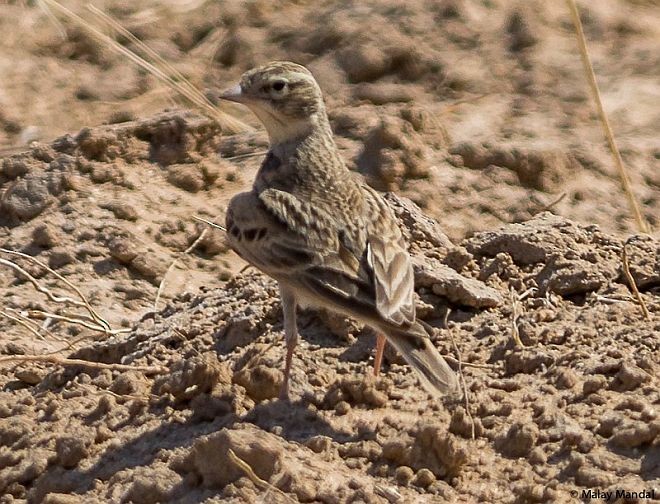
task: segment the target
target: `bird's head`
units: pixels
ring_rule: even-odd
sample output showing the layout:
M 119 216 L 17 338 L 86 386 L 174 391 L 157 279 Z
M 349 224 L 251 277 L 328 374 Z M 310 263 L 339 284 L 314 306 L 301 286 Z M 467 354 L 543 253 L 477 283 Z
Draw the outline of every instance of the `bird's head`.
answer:
M 239 84 L 220 94 L 219 98 L 244 104 L 259 118 L 267 130 L 272 144 L 276 144 L 293 140 L 308 133 L 316 127 L 327 121 L 322 93 L 312 74 L 303 66 L 290 62 L 276 61 L 250 70 L 243 74 Z

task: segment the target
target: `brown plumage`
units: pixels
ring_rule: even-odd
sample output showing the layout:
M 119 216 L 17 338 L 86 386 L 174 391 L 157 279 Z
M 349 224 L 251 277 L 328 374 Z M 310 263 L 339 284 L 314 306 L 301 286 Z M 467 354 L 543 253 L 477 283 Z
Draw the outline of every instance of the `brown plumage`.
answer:
M 335 145 L 319 87 L 310 72 L 302 66 L 288 62 L 274 62 L 246 72 L 239 85 L 221 97 L 247 105 L 264 123 L 270 138 L 270 150 L 256 177 L 252 191 L 236 195 L 229 204 L 226 221 L 230 245 L 240 256 L 279 282 L 282 296 L 287 346 L 287 355 L 282 396 L 288 394 L 288 379 L 294 348 L 298 340 L 295 316 L 297 304 L 326 308 L 360 320 L 383 334 L 417 372 L 423 385 L 435 395 L 457 390 L 457 378 L 430 341 L 428 333 L 415 318 L 413 270 L 404 239 L 391 209 L 375 191 L 354 178 L 344 164 Z

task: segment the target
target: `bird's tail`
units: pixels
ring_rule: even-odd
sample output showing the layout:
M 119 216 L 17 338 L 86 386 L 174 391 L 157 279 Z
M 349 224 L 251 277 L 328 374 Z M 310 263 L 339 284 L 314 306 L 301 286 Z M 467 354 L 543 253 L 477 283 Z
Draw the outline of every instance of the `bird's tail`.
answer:
M 418 375 L 420 381 L 424 388 L 434 396 L 450 395 L 459 391 L 459 383 L 456 375 L 432 343 L 429 335 L 420 322 L 415 322 L 412 326 L 404 330 L 388 328 L 384 332 L 387 339 L 397 350 Z

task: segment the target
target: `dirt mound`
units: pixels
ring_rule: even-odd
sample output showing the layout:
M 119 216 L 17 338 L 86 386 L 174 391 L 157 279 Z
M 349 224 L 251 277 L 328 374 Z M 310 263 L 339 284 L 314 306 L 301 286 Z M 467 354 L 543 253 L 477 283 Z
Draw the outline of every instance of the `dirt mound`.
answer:
M 44 374 L 39 365 L 34 372 L 40 378 L 29 384 L 18 375 L 34 366 L 22 365 L 7 374 L 0 415 L 3 452 L 0 485 L 4 493 L 33 502 L 62 502 L 62 494 L 73 494 L 86 501 L 199 502 L 214 495 L 239 502 L 253 502 L 261 496 L 283 501 L 282 491 L 300 502 L 454 500 L 468 497 L 482 501 L 564 501 L 574 488 L 645 489 L 658 475 L 657 443 L 660 425 L 654 405 L 658 400 L 658 321 L 646 321 L 631 295 L 622 272 L 620 239 L 546 213 L 530 221 L 481 234 L 444 250 L 431 243 L 445 240 L 409 202 L 395 199 L 406 212 L 415 258 L 431 257 L 454 273 L 417 271 L 420 315 L 436 328 L 436 344 L 451 358 L 454 341 L 460 351 L 469 400 L 432 401 L 395 357 L 379 381 L 368 376 L 373 337 L 333 334 L 312 311 L 302 314 L 302 340 L 292 372 L 292 404 L 273 399 L 282 380 L 282 321 L 274 283 L 256 271 L 236 275 L 223 287 L 178 297 L 134 326 L 128 334 L 80 349 L 73 357 L 99 362 L 168 366 L 168 374 L 157 376 L 70 367 Z M 659 308 L 657 271 L 658 242 L 641 238 L 638 253 L 629 254 L 630 268 L 655 319 Z M 488 309 L 436 287 L 450 280 L 467 292 L 477 288 L 493 297 Z M 458 271 L 447 265 L 459 250 L 464 261 Z M 449 329 L 439 325 L 450 305 Z M 515 345 L 512 323 L 525 347 Z

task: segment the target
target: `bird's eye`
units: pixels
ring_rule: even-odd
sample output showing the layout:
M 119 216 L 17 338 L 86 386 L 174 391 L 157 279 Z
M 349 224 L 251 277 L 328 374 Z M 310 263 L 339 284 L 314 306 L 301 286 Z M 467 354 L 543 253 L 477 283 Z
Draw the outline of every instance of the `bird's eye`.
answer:
M 272 84 L 272 88 L 277 91 L 279 91 L 283 90 L 286 85 L 287 84 L 283 81 L 277 81 Z

